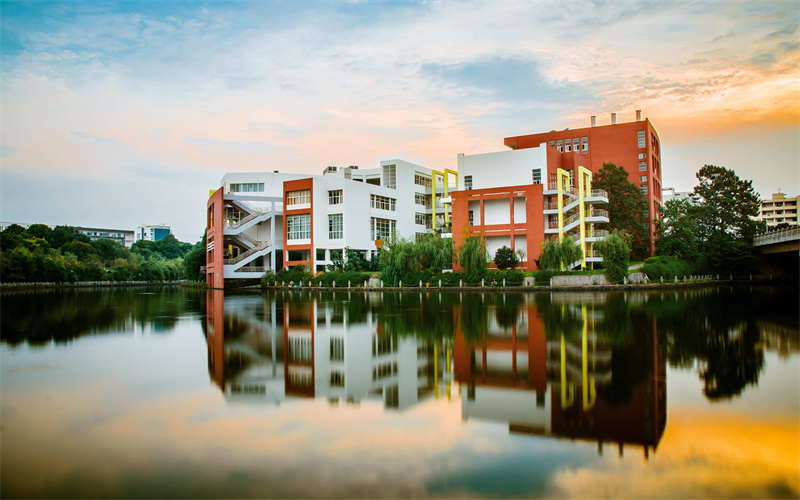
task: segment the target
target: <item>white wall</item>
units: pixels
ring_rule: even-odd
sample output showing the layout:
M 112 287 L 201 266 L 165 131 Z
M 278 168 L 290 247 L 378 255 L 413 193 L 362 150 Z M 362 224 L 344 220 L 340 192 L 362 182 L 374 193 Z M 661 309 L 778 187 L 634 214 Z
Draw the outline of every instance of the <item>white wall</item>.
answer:
M 513 150 L 473 155 L 466 155 L 460 154 L 458 158 L 459 186 L 464 186 L 464 176 L 472 175 L 473 189 L 494 188 L 499 187 L 521 185 L 528 185 L 532 183 L 532 170 L 539 168 L 544 174 L 546 170 L 546 148 L 541 146 L 536 148 Z

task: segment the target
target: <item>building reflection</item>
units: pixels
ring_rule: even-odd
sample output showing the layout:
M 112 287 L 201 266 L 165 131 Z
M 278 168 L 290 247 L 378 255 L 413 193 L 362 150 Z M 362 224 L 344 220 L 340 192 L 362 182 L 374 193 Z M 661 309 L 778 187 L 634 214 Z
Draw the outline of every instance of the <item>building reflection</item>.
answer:
M 452 344 L 446 341 L 420 340 L 413 336 L 400 336 L 387 333 L 378 320 L 379 312 L 374 306 L 380 302 L 380 295 L 369 296 L 359 293 L 319 294 L 292 292 L 270 295 L 233 295 L 226 298 L 222 290 L 208 291 L 207 337 L 209 375 L 231 401 L 247 400 L 278 404 L 290 398 L 325 398 L 332 404 L 358 404 L 366 400 L 382 401 L 386 408 L 404 409 L 428 398 L 449 394 L 452 379 L 451 366 Z
M 617 445 L 620 455 L 627 444 L 642 447 L 646 458 L 657 446 L 666 424 L 666 364 L 663 345 L 659 343 L 655 320 L 635 326 L 619 322 L 619 313 L 603 302 L 609 296 L 587 294 L 583 297 L 564 294 L 554 296 L 546 308 L 528 301 L 520 308 L 514 322 L 498 321 L 492 308 L 488 308 L 485 331 L 476 337 L 457 330 L 454 345 L 454 370 L 456 381 L 467 388 L 462 393 L 462 419 L 481 419 L 508 423 L 510 432 L 562 438 L 596 441 L 601 454 L 606 443 Z M 623 335 L 610 334 L 609 329 L 628 329 Z
M 381 401 L 385 408 L 405 409 L 430 397 L 455 396 L 451 381 L 456 381 L 464 420 L 475 419 L 506 423 L 511 433 L 597 442 L 599 454 L 606 445 L 616 446 L 621 455 L 626 446 L 642 447 L 645 458 L 657 447 L 666 423 L 666 352 L 654 317 L 631 313 L 629 298 L 607 294 L 547 294 L 529 298 L 523 295 L 479 294 L 409 295 L 385 298 L 380 294 L 287 292 L 263 295 L 235 295 L 225 298 L 223 290 L 208 291 L 207 322 L 209 375 L 231 401 L 248 400 L 277 404 L 291 398 L 325 398 L 332 404 L 358 404 L 366 400 Z M 451 335 L 426 335 L 424 328 L 438 317 L 438 325 L 451 325 Z

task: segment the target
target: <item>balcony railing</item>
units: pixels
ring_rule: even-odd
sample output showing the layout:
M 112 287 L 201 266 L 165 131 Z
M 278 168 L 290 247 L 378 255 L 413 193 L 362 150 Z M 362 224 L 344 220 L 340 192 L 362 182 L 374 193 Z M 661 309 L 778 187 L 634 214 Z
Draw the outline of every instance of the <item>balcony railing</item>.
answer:
M 608 218 L 609 214 L 607 210 L 601 209 L 593 209 L 588 214 L 587 212 L 586 217 L 603 217 Z
M 232 265 L 238 263 L 257 252 L 269 247 L 270 243 L 265 241 L 266 242 L 261 242 L 255 247 L 245 252 L 240 254 L 236 257 L 232 259 L 224 259 L 223 262 L 224 265 Z

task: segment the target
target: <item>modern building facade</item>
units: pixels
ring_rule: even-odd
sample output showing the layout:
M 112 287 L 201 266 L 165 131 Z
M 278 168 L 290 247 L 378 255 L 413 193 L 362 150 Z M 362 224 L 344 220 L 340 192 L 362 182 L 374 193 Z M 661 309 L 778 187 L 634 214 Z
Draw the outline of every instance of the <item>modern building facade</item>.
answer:
M 625 123 L 617 123 L 616 113 L 611 114 L 611 125 L 596 126 L 596 117 L 591 116 L 591 127 L 579 129 L 556 131 L 504 138 L 505 145 L 516 150 L 540 147 L 543 143 L 561 153 L 578 153 L 584 158 L 581 166 L 595 173 L 599 171 L 605 163 L 613 163 L 626 169 L 629 181 L 638 186 L 648 203 L 648 208 L 642 219 L 647 221 L 650 240 L 650 255 L 654 254 L 655 229 L 652 220 L 658 216 L 658 209 L 662 202 L 662 183 L 660 139 L 654 125 L 647 119 L 642 119 L 641 111 L 636 111 L 636 121 Z
M 164 224 L 158 225 L 141 225 L 136 228 L 135 239 L 137 241 L 142 240 L 153 241 L 151 242 L 159 241 L 168 235 L 172 233 L 170 227 Z
M 453 234 L 455 246 L 459 247 L 466 235 L 481 236 L 490 261 L 500 247 L 507 246 L 519 254 L 523 270 L 534 271 L 544 241 L 570 237 L 581 248 L 582 258 L 571 266 L 585 267 L 587 263 L 603 261 L 592 245 L 607 235 L 607 231 L 596 230 L 594 225 L 609 222 L 607 211 L 595 207 L 601 203 L 608 203 L 607 192 L 591 188 L 592 172 L 583 166 L 589 161 L 577 151 L 560 152 L 542 142 L 541 147 L 474 155 L 458 155 L 459 190 L 452 192 Z
M 687 200 L 690 204 L 694 204 L 695 202 L 692 196 L 694 191 L 676 191 L 675 188 L 670 187 L 662 189 L 662 200 L 664 204 L 671 200 Z
M 356 167 L 327 167 L 321 175 L 266 173 L 239 173 L 224 175 L 221 188 L 211 194 L 207 208 L 207 284 L 222 288 L 224 280 L 258 278 L 267 270 L 276 270 L 286 266 L 303 265 L 316 272 L 325 270 L 333 261 L 335 253 L 343 254 L 345 248 L 350 248 L 368 259 L 395 233 L 402 238 L 414 238 L 418 235 L 432 232 L 436 228 L 450 231 L 450 183 L 458 182 L 454 170 L 437 171 L 401 160 L 385 160 L 377 168 L 360 170 Z
M 791 226 L 798 226 L 798 205 L 800 201 L 800 196 L 788 197 L 783 193 L 773 193 L 771 198 L 761 200 L 761 205 L 759 219 L 766 222 L 768 228 L 777 226 L 781 224 L 787 224 Z

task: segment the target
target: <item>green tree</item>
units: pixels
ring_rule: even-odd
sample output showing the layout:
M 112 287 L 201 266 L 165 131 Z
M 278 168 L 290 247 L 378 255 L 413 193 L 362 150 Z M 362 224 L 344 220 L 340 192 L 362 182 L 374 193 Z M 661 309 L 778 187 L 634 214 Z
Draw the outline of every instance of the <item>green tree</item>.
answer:
M 515 268 L 519 261 L 514 251 L 505 245 L 498 249 L 495 254 L 494 261 L 495 264 L 498 269 L 511 269 Z
M 542 242 L 542 250 L 538 261 L 538 265 L 540 269 L 551 271 L 562 271 L 568 269 L 576 262 L 581 259 L 581 249 L 575 244 L 575 240 L 569 237 L 565 237 L 557 240 Z
M 345 256 L 344 271 L 362 271 L 368 268 L 369 264 L 363 256 L 358 252 L 346 246 L 345 251 Z
M 672 256 L 688 261 L 693 264 L 699 262 L 701 242 L 699 236 L 699 228 L 697 220 L 698 207 L 685 199 L 668 200 L 660 209 L 661 215 L 655 222 L 655 226 L 657 238 L 655 244 L 657 254 L 661 256 Z
M 465 235 L 459 248 L 457 258 L 458 262 L 462 267 L 465 272 L 483 274 L 486 272 L 486 267 L 487 257 L 484 243 L 479 235 Z
M 442 238 L 439 233 L 432 233 L 421 236 L 414 242 L 414 254 L 421 269 L 429 270 L 433 273 L 439 273 L 444 269 L 452 266 L 453 258 L 453 242 L 452 238 Z
M 380 254 L 380 267 L 383 274 L 383 278 L 386 283 L 391 285 L 395 285 L 411 272 L 415 268 L 413 244 L 407 240 L 400 238 L 394 233 L 389 240 L 385 240 L 384 245 Z
M 643 194 L 637 186 L 629 181 L 627 171 L 621 166 L 617 166 L 612 163 L 605 163 L 601 169 L 593 176 L 592 187 L 596 189 L 602 189 L 608 192 L 609 202 L 605 207 L 609 213 L 609 222 L 606 226 L 610 230 L 623 231 L 632 236 L 631 246 L 634 256 L 643 257 L 649 253 L 649 235 L 645 225 L 649 220 L 643 216 L 648 209 L 648 205 Z
M 697 221 L 698 236 L 703 243 L 703 253 L 712 272 L 739 270 L 743 269 L 750 254 L 753 238 L 763 223 L 755 220 L 760 208 L 760 196 L 753 190 L 752 181 L 741 180 L 734 171 L 719 166 L 705 165 L 696 174 L 699 181 L 693 192 L 699 200 L 699 207 L 693 211 Z
M 206 237 L 204 233 L 202 238 L 194 245 L 190 251 L 185 254 L 183 263 L 184 267 L 184 272 L 187 279 L 193 281 L 202 281 L 204 277 L 201 272 L 201 267 L 206 265 Z
M 153 246 L 153 250 L 161 254 L 166 259 L 173 259 L 178 257 L 182 257 L 193 247 L 189 244 L 180 242 L 174 235 L 169 234 L 155 243 Z
M 73 227 L 67 226 L 56 226 L 49 235 L 48 240 L 52 248 L 60 248 L 66 244 L 76 240 L 85 243 L 91 243 L 90 237 L 78 231 Z
M 101 238 L 92 242 L 92 245 L 95 249 L 103 262 L 108 266 L 118 258 L 128 259 L 130 255 L 130 250 L 117 241 L 105 238 Z
M 49 240 L 52 233 L 52 229 L 48 226 L 44 224 L 31 224 L 25 231 L 26 234 L 33 237 Z
M 16 224 L 13 224 L 0 233 L 0 250 L 6 251 L 15 248 L 21 243 L 24 230 L 25 229 Z
M 595 248 L 602 254 L 606 278 L 609 283 L 622 283 L 625 278 L 627 278 L 631 252 L 628 242 L 629 237 L 624 233 L 616 231 L 611 234 L 597 243 L 595 243 Z

